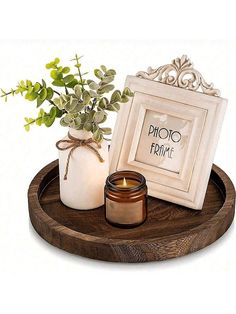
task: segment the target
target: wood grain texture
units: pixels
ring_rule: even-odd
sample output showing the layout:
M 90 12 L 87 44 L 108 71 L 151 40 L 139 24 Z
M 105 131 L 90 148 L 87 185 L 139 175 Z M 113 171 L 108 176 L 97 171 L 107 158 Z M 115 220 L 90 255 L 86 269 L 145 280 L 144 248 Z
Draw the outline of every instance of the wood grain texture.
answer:
M 168 259 L 185 255 L 203 248 L 217 240 L 230 226 L 234 218 L 235 194 L 234 186 L 228 176 L 217 166 L 213 166 L 204 204 L 202 211 L 197 211 L 151 197 L 148 200 L 148 217 L 145 223 L 137 228 L 129 229 L 120 229 L 112 226 L 106 222 L 103 207 L 87 211 L 80 211 L 68 208 L 61 203 L 59 195 L 58 161 L 56 160 L 45 167 L 36 175 L 30 185 L 28 193 L 29 213 L 32 224 L 41 237 L 53 245 L 68 252 L 95 259 L 117 262 L 143 262 Z

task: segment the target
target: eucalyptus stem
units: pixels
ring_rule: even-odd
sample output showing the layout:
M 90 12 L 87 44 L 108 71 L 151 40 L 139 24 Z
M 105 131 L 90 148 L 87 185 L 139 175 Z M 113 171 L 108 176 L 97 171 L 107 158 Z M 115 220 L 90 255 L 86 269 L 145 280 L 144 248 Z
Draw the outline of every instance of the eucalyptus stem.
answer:
M 60 93 L 53 89 L 53 92 L 59 96 L 60 96 Z
M 41 117 L 39 117 L 32 120 L 32 121 L 24 125 L 24 127 L 28 125 L 33 124 L 37 121 L 43 118 Z M 45 114 L 44 117 L 48 116 L 49 118 L 50 114 Z
M 6 93 L 5 92 L 1 95 L 0 96 L 0 97 L 4 97 L 9 95 L 13 93 L 11 92 L 15 93 L 16 90 L 11 91 Z
M 84 86 L 81 72 L 79 67 L 77 67 L 79 75 L 80 78 L 82 91 L 86 90 L 84 88 Z M 79 59 L 77 53 L 75 56 L 77 64 L 78 66 L 79 62 Z

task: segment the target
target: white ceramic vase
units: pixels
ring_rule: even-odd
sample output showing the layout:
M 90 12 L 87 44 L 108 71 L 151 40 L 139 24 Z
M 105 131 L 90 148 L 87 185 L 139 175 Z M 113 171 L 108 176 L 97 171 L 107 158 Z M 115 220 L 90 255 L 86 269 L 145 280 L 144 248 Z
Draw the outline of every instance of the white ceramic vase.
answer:
M 63 150 L 58 150 L 59 154 L 60 191 L 60 197 L 62 202 L 67 206 L 74 209 L 85 210 L 96 208 L 104 204 L 104 185 L 109 172 L 109 165 L 108 146 L 107 141 L 103 140 L 101 143 L 101 148 L 98 148 L 95 143 L 91 144 L 99 153 L 105 162 L 101 162 L 95 152 L 94 152 L 85 146 L 81 146 L 74 149 L 70 157 L 67 178 L 67 180 L 64 179 L 68 155 L 71 149 Z M 87 131 L 81 131 L 70 128 L 69 131 L 70 135 L 81 140 L 85 140 L 92 137 L 92 133 Z M 65 147 L 69 145 L 61 142 L 60 147 Z M 65 140 L 69 140 L 68 135 L 62 139 Z

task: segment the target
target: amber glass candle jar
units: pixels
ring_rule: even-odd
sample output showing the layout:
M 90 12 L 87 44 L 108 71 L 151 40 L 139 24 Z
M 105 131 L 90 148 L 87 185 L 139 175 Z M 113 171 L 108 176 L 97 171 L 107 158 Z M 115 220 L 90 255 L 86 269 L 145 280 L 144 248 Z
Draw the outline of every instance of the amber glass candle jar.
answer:
M 147 216 L 147 189 L 145 177 L 139 173 L 131 171 L 119 171 L 112 174 L 107 178 L 105 188 L 105 216 L 107 221 L 112 224 L 119 227 L 128 228 L 134 227 L 139 225 L 143 223 Z

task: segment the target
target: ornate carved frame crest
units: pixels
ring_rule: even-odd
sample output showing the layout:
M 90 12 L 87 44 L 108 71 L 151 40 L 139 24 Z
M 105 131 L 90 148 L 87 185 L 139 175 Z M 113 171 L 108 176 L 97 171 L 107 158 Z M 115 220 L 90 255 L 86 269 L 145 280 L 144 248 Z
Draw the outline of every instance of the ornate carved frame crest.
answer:
M 213 84 L 208 84 L 203 77 L 200 72 L 193 68 L 193 64 L 185 54 L 181 58 L 177 58 L 173 60 L 171 64 L 167 64 L 159 67 L 160 68 L 154 69 L 151 67 L 147 68 L 147 72 L 143 71 L 139 71 L 136 75 L 137 77 L 144 78 L 150 80 L 155 80 L 160 82 L 166 84 L 186 89 L 193 91 L 201 91 L 205 94 L 215 96 L 220 96 L 220 91 L 214 88 Z

